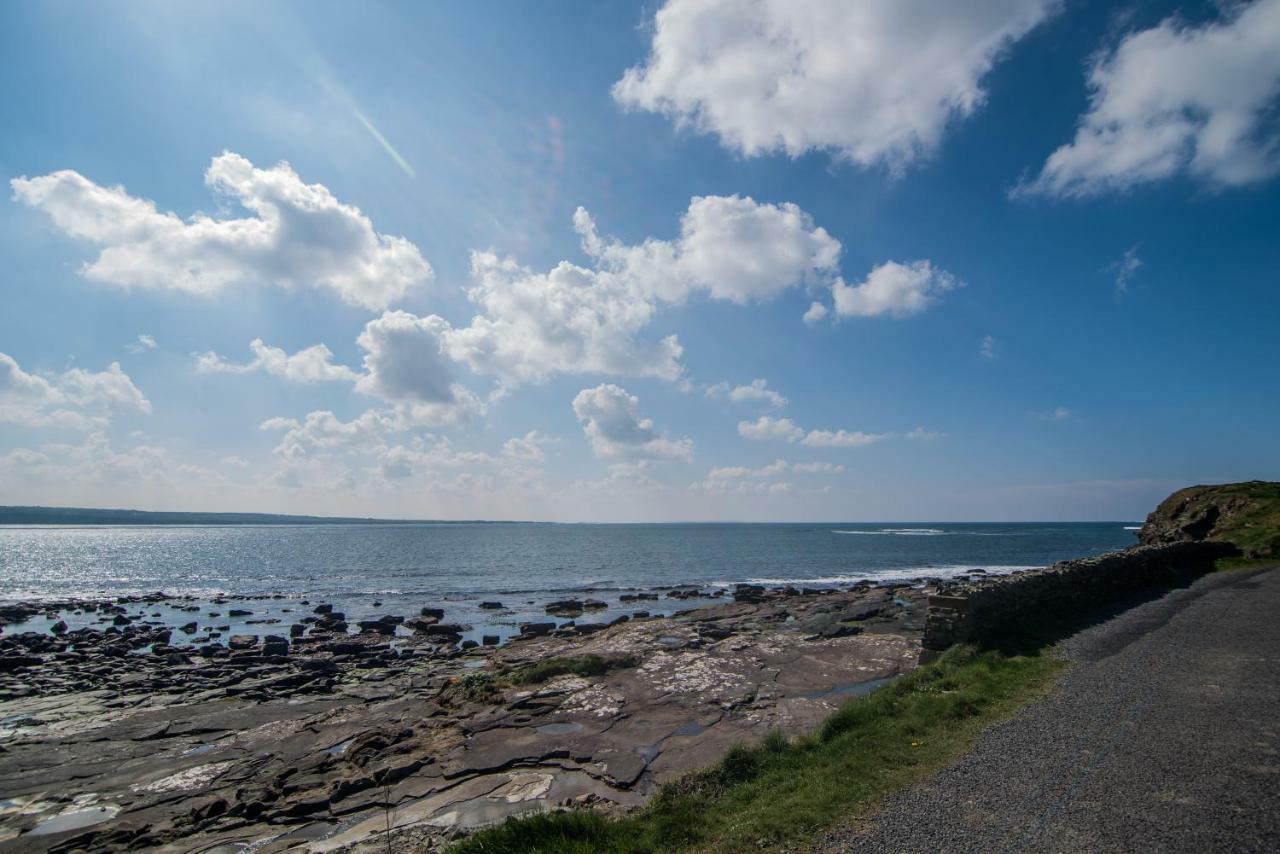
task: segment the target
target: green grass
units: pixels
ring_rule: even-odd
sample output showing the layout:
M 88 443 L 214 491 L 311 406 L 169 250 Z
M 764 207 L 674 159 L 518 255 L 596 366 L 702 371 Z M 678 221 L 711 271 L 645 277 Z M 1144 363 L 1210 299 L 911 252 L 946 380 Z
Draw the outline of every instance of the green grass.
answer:
M 1215 564 L 1215 571 L 1237 571 L 1271 567 L 1280 565 L 1280 559 L 1274 558 L 1259 558 L 1234 557 L 1218 559 Z
M 1165 520 L 1173 519 L 1182 524 L 1200 519 L 1211 525 L 1208 530 L 1199 531 L 1197 535 L 1230 542 L 1239 547 L 1246 558 L 1280 558 L 1280 482 L 1251 481 L 1231 484 L 1194 486 L 1175 492 L 1161 503 L 1154 514 Z
M 1228 496 L 1247 503 L 1241 510 L 1218 522 L 1215 538 L 1226 539 L 1235 544 L 1248 556 L 1260 558 L 1267 557 L 1280 557 L 1280 483 L 1256 481 L 1213 488 L 1218 494 Z
M 569 674 L 586 677 L 602 676 L 610 670 L 636 666 L 638 659 L 634 656 L 621 655 L 615 656 L 591 655 L 551 658 L 510 671 L 504 676 L 510 683 L 518 685 L 539 684 L 557 676 Z
M 627 817 L 612 819 L 588 812 L 542 813 L 483 830 L 449 848 L 451 854 L 570 854 L 593 851 L 614 854 L 666 851 L 733 852 L 786 845 L 794 849 L 823 829 L 859 817 L 887 794 L 924 778 L 959 757 L 970 747 L 980 728 L 1011 713 L 1015 708 L 1047 689 L 1063 663 L 1041 656 L 1014 656 L 962 646 L 863 699 L 852 700 L 832 715 L 814 735 L 790 741 L 775 733 L 758 746 L 737 746 L 716 766 L 685 776 L 662 788 L 645 808 Z

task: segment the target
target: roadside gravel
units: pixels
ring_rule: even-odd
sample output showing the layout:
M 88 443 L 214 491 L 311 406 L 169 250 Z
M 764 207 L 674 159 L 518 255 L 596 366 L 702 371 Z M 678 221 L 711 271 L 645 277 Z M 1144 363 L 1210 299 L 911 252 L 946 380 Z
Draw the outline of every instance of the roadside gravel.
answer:
M 1052 692 L 983 734 L 973 752 L 926 783 L 891 798 L 868 822 L 831 832 L 814 850 L 826 852 L 859 851 L 927 852 L 1280 851 L 1280 569 L 1217 573 L 1082 631 L 1062 643 L 1060 654 L 1075 663 Z

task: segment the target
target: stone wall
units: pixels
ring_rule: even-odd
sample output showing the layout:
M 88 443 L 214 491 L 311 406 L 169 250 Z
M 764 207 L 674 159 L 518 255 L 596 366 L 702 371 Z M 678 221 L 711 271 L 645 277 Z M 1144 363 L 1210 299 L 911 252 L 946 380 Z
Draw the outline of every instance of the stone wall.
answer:
M 1095 557 L 1061 562 L 1045 568 L 951 585 L 929 598 L 921 661 L 926 662 L 953 644 L 967 642 L 988 642 L 1051 622 L 1083 616 L 1123 597 L 1148 588 L 1178 584 L 1211 570 L 1215 560 L 1240 553 L 1229 543 L 1206 541 L 1154 546 L 1140 546 Z

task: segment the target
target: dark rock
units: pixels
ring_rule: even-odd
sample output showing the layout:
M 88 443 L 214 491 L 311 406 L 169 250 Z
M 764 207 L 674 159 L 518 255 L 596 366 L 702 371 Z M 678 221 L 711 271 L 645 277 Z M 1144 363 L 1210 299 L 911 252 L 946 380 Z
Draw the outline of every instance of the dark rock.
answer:
M 228 612 L 228 616 L 232 618 L 251 616 L 253 612 L 249 610 L 241 609 L 230 609 Z
M 497 646 L 500 642 L 500 636 L 496 635 L 482 635 L 482 642 L 484 646 Z
M 251 649 L 257 646 L 257 638 L 253 635 L 232 635 L 228 641 L 228 647 L 233 650 L 244 650 Z
M 9 673 L 21 669 L 38 666 L 44 662 L 40 657 L 25 655 L 5 655 L 0 657 L 0 673 Z
M 198 629 L 198 623 L 193 621 L 183 625 L 178 629 L 187 634 L 194 634 Z
M 63 635 L 69 630 L 66 622 L 61 620 L 52 625 L 49 632 L 59 636 Z
M 437 623 L 418 628 L 416 630 L 429 636 L 455 638 L 460 637 L 462 632 L 468 628 L 458 624 L 451 624 Z
M 261 649 L 263 655 L 272 656 L 287 656 L 289 653 L 289 644 L 285 639 L 275 636 L 268 636 L 263 642 Z
M 484 601 L 479 604 L 479 608 L 485 610 L 499 610 L 504 608 L 504 606 L 501 602 L 495 601 Z
M 555 623 L 545 622 L 527 622 L 518 624 L 522 634 L 528 636 L 532 637 L 544 635 L 551 633 L 556 627 Z

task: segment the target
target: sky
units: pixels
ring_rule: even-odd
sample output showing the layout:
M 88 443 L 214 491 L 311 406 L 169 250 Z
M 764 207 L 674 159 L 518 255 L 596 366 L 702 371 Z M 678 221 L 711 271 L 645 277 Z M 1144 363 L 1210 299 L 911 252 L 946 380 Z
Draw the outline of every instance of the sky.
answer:
M 669 0 L 646 3 L 85 3 L 13 0 L 0 11 L 0 504 L 566 521 L 1140 520 L 1169 491 L 1195 483 L 1280 478 L 1280 49 L 1280 2 L 829 0 Z

